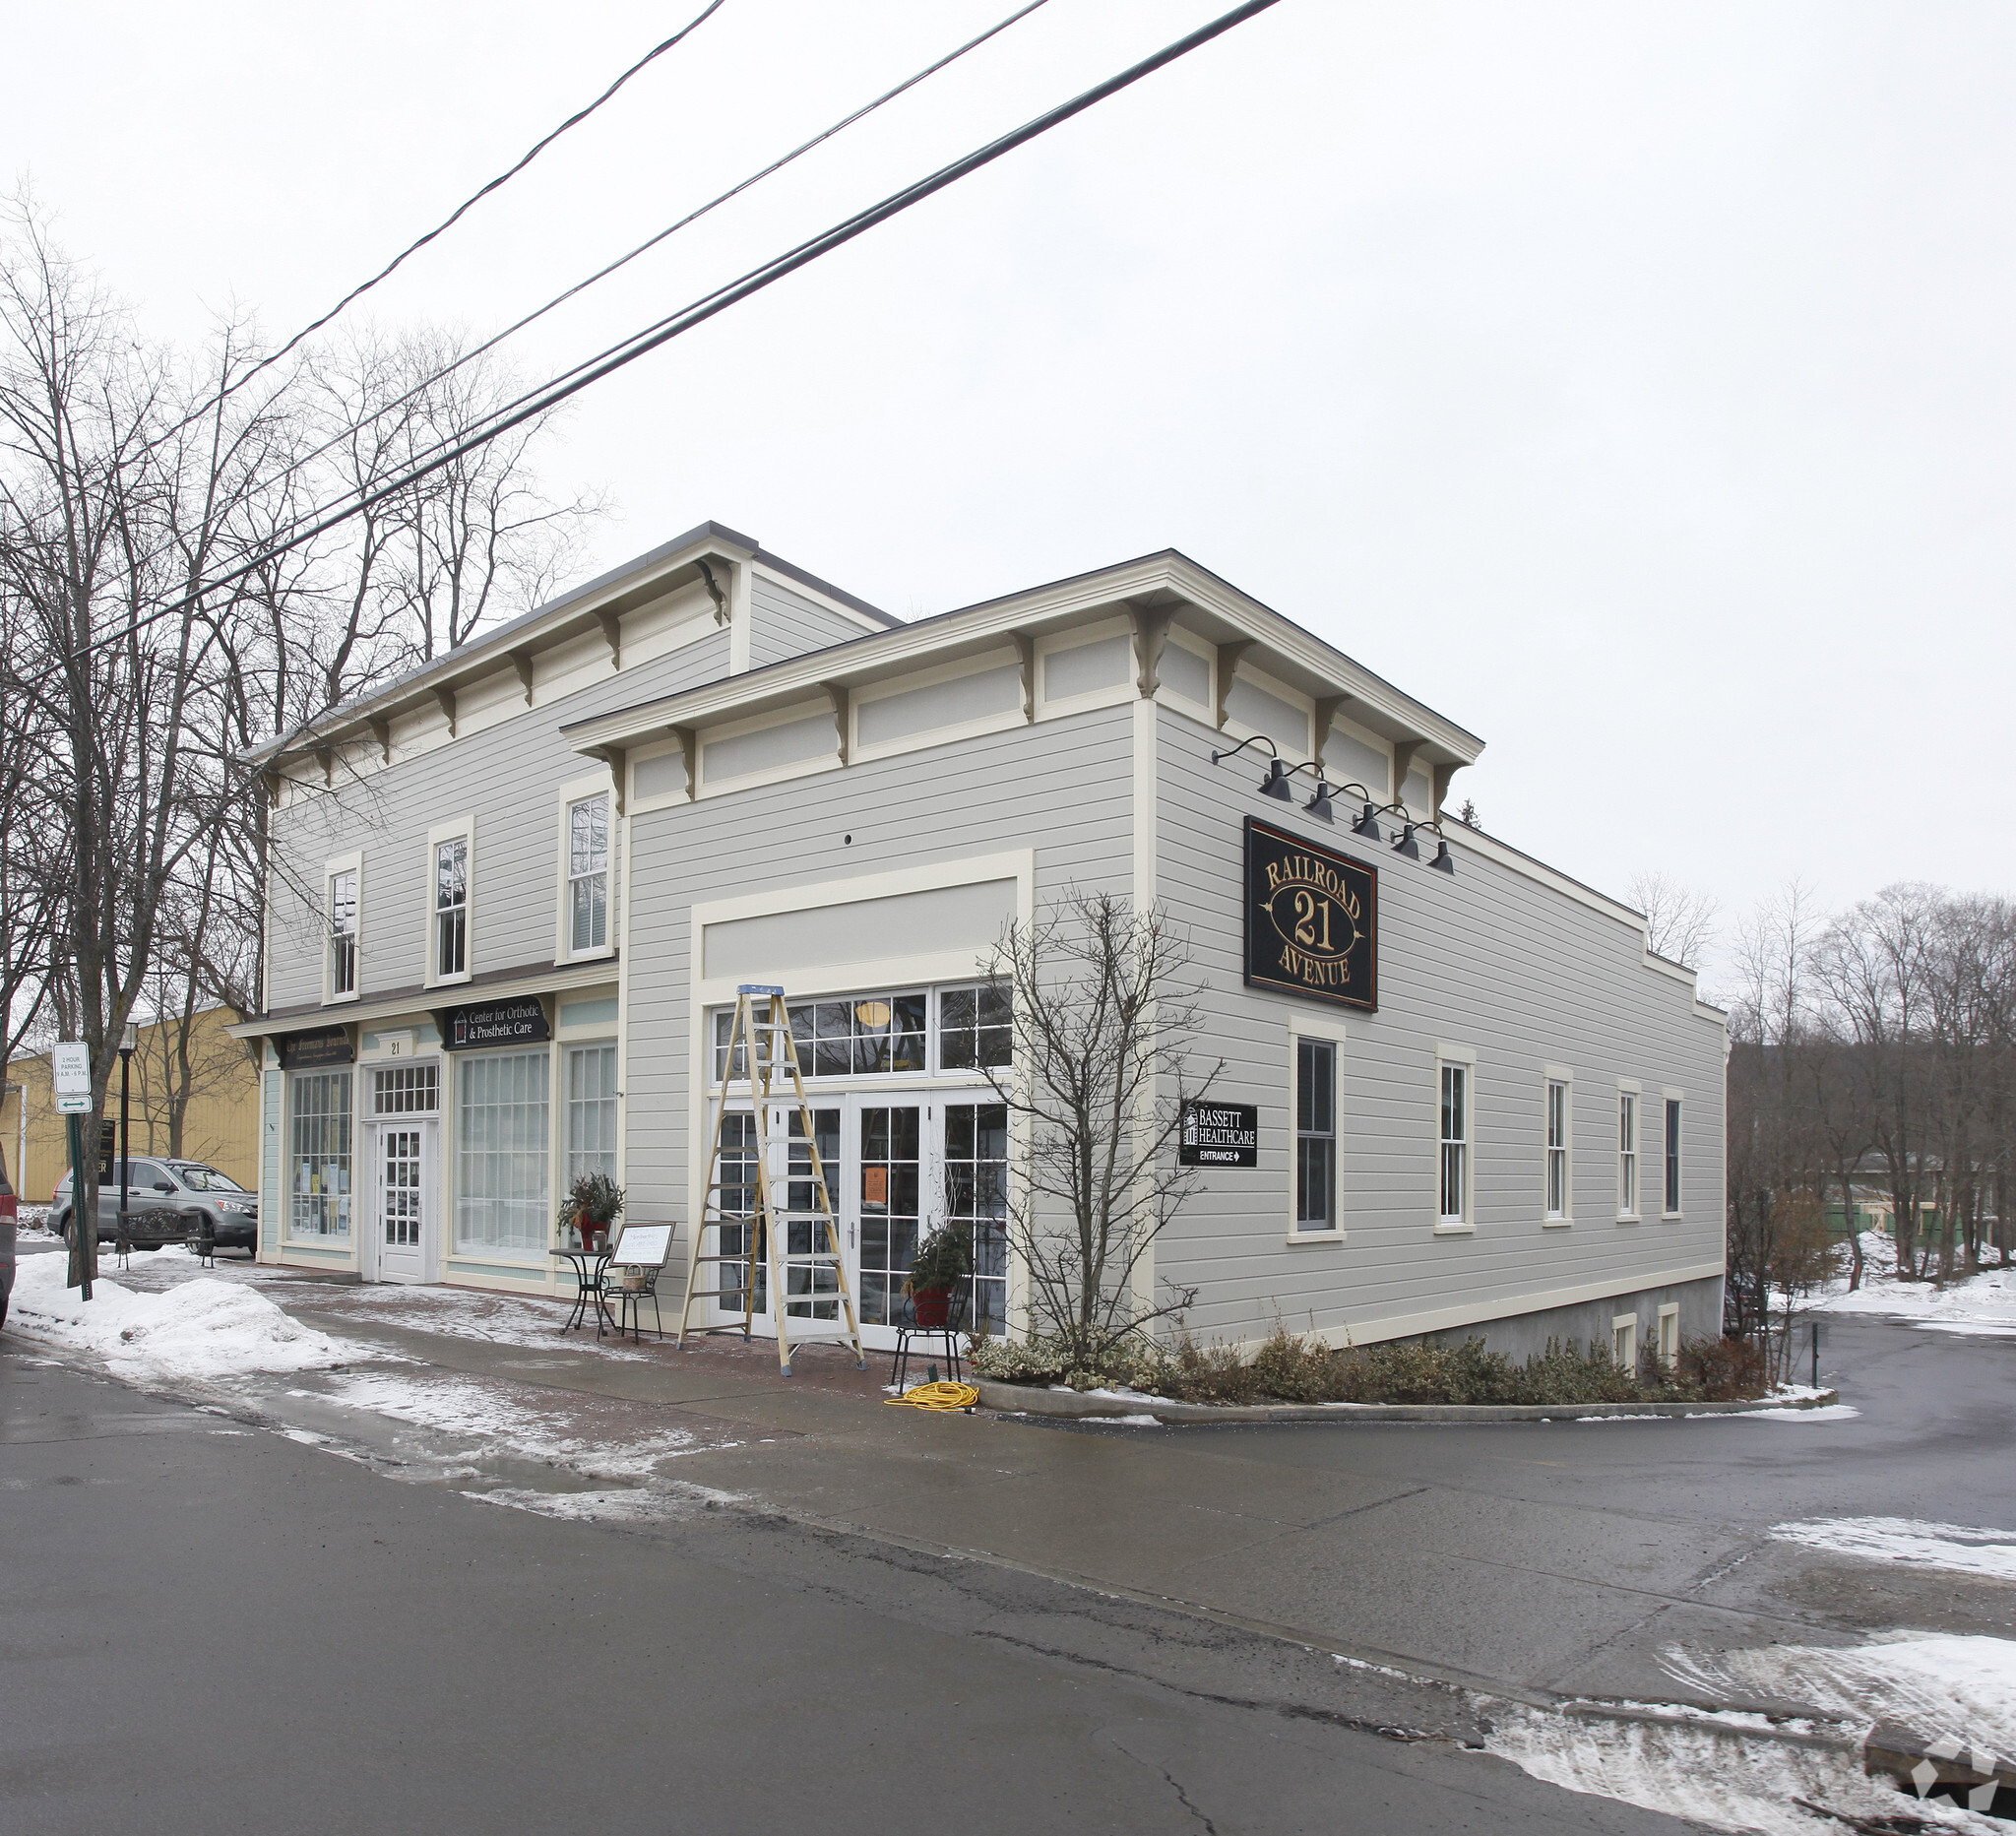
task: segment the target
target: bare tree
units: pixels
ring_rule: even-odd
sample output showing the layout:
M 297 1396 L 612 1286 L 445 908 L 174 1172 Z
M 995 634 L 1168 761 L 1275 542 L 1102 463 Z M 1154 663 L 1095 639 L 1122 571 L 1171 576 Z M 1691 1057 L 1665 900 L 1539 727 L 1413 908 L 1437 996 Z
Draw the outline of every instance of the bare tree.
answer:
M 1662 871 L 1648 870 L 1634 875 L 1627 890 L 1628 899 L 1646 917 L 1649 948 L 1656 954 L 1688 967 L 1699 967 L 1714 940 L 1719 906 L 1709 895 L 1689 889 Z
M 1194 1290 L 1169 1290 L 1162 1300 L 1141 1291 L 1151 1247 L 1193 1188 L 1195 1175 L 1174 1153 L 1184 1103 L 1207 1095 L 1223 1065 L 1194 1074 L 1185 1047 L 1199 1025 L 1186 942 L 1163 910 L 1139 911 L 1111 894 L 1073 891 L 1045 905 L 1030 921 L 1014 923 L 981 967 L 1013 989 L 1013 1065 L 987 1074 L 1027 1141 L 1023 1170 L 1009 1205 L 1009 1237 L 1030 1282 L 1029 1320 L 1035 1333 L 1063 1340 L 1074 1362 L 1095 1363 L 1119 1341 L 1193 1303 Z
M 548 505 L 526 471 L 531 425 L 296 551 L 267 553 L 314 502 L 392 477 L 401 462 L 516 388 L 492 362 L 470 365 L 448 384 L 433 382 L 430 367 L 454 347 L 419 337 L 361 358 L 346 394 L 303 358 L 260 369 L 259 388 L 223 389 L 258 361 L 247 328 L 227 322 L 202 351 L 184 354 L 143 344 L 127 311 L 58 247 L 29 201 L 0 217 L 0 631 L 6 638 L 7 735 L 0 742 L 0 853 L 7 969 L 0 1007 L 11 1040 L 39 1014 L 93 1046 L 93 1125 L 96 1123 L 129 1019 L 192 1014 L 205 999 L 255 1005 L 266 869 L 267 787 L 242 756 L 255 740 L 284 732 L 470 635 L 482 618 L 525 608 L 569 558 L 585 505 Z M 85 1163 L 75 1196 L 74 1282 L 94 1272 L 95 1163 Z M 257 567 L 221 590 L 208 583 L 257 557 Z

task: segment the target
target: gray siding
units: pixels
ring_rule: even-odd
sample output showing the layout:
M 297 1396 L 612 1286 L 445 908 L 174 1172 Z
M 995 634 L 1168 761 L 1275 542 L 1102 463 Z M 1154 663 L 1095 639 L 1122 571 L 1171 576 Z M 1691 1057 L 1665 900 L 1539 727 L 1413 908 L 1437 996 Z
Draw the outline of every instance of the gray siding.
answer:
M 868 635 L 868 627 L 757 573 L 751 577 L 750 666 L 754 668 Z
M 423 982 L 428 932 L 426 837 L 429 829 L 472 813 L 475 818 L 469 965 L 475 976 L 553 960 L 558 907 L 558 787 L 595 770 L 559 733 L 562 724 L 701 684 L 727 672 L 728 636 L 718 630 L 689 646 L 358 781 L 279 811 L 275 835 L 287 872 L 276 872 L 270 894 L 274 912 L 270 1002 L 277 1010 L 314 1003 L 322 998 L 318 901 L 322 863 L 331 856 L 361 849 L 360 987 L 364 999 Z
M 625 1072 L 627 1131 L 624 1174 L 633 1215 L 686 1218 L 691 904 L 1034 847 L 1038 900 L 1072 884 L 1124 892 L 1131 863 L 1131 710 L 1121 706 L 636 815 L 631 824 L 632 896 Z
M 1252 771 L 1211 766 L 1211 729 L 1166 709 L 1160 713 L 1159 894 L 1192 935 L 1207 1030 L 1198 1056 L 1227 1061 L 1217 1095 L 1261 1106 L 1261 1168 L 1204 1173 L 1198 1195 L 1159 1245 L 1160 1276 L 1200 1291 L 1189 1323 L 1203 1335 L 1244 1339 L 1282 1323 L 1338 1332 L 1462 1303 L 1518 1313 L 1549 1294 L 1604 1282 L 1623 1294 L 1663 1271 L 1721 1261 L 1724 1036 L 1719 1023 L 1696 1015 L 1687 985 L 1644 965 L 1636 929 L 1471 851 L 1454 829 L 1459 874 L 1453 880 L 1256 795 Z M 1379 1011 L 1370 1014 L 1245 988 L 1241 924 L 1243 822 L 1253 813 L 1379 867 Z M 1340 1208 L 1348 1241 L 1289 1245 L 1292 1146 L 1290 1014 L 1342 1020 L 1348 1034 L 1340 1069 Z M 1434 1235 L 1436 1042 L 1474 1046 L 1475 1234 Z M 1544 1062 L 1573 1067 L 1573 1228 L 1544 1229 Z M 1642 1081 L 1641 1174 L 1650 1205 L 1641 1224 L 1615 1222 L 1617 1078 Z M 1665 1086 L 1686 1091 L 1682 1222 L 1658 1218 Z

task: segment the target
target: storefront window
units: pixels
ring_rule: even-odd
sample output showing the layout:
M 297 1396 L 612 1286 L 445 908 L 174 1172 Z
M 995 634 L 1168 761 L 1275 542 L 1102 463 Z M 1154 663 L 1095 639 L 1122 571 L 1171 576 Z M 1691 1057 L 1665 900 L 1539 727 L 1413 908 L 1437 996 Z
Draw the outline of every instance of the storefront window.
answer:
M 905 1304 L 901 1292 L 918 1245 L 922 1116 L 919 1105 L 907 1104 L 865 1108 L 861 1111 L 857 1198 L 860 1222 L 860 1317 L 862 1324 L 892 1324 Z
M 788 1011 L 800 1071 L 807 1077 L 921 1073 L 926 1069 L 928 998 L 920 990 L 902 993 L 871 993 L 839 1000 L 797 1004 Z M 714 1023 L 715 1077 L 718 1083 L 727 1074 L 727 1051 L 733 1021 L 733 1008 L 717 1010 Z M 738 1047 L 732 1077 L 737 1082 L 748 1077 L 744 1051 Z
M 351 1184 L 351 1074 L 345 1072 L 296 1073 L 291 1081 L 289 1211 L 288 1224 L 291 1236 L 348 1237 L 350 1230 Z
M 541 1051 L 471 1055 L 461 1060 L 456 1081 L 460 1092 L 456 1238 L 457 1250 L 484 1250 L 524 1256 L 544 1254 L 549 1239 L 547 1052 Z
M 566 1054 L 566 1178 L 569 1184 L 584 1173 L 600 1172 L 614 1177 L 616 1163 L 616 1046 L 612 1044 L 568 1047 Z
M 974 1271 L 967 1329 L 1000 1335 L 1006 1328 L 1008 1195 L 1008 1123 L 1005 1104 L 956 1104 L 946 1106 L 944 1149 L 947 1220 L 968 1225 Z
M 873 992 L 838 999 L 794 1003 L 788 1010 L 800 1070 L 806 1078 L 925 1073 L 932 1066 L 928 1029 L 934 1003 L 923 990 Z M 1012 1061 L 1012 1016 L 1009 990 L 1002 984 L 989 982 L 940 989 L 936 997 L 936 1067 L 940 1072 L 963 1073 L 1007 1067 Z M 734 1010 L 723 1007 L 713 1014 L 714 1081 L 743 1081 L 747 1078 L 746 1051 L 738 1046 L 732 1073 L 726 1062 Z
M 1012 1059 L 1012 1018 L 1009 992 L 1005 984 L 990 982 L 974 986 L 943 989 L 939 996 L 939 1065 L 945 1071 L 987 1069 L 1008 1066 Z

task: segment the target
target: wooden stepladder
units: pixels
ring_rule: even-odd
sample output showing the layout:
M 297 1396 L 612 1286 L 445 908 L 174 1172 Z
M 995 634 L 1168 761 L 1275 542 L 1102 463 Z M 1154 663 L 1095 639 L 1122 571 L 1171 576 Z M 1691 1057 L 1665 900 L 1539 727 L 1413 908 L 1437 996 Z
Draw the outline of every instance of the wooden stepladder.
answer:
M 859 1369 L 866 1365 L 832 1199 L 781 985 L 739 985 L 722 1080 L 723 1096 L 713 1129 L 703 1208 L 693 1231 L 677 1344 L 682 1350 L 686 1338 L 733 1331 L 748 1340 L 763 1301 L 775 1323 L 781 1373 L 790 1376 L 793 1344 L 836 1343 L 850 1347 Z M 694 1326 L 696 1303 L 710 1301 L 741 1318 Z M 730 1108 L 726 1092 L 745 1073 L 751 1098 L 748 1111 Z M 712 1289 L 699 1287 L 703 1267 L 718 1272 Z

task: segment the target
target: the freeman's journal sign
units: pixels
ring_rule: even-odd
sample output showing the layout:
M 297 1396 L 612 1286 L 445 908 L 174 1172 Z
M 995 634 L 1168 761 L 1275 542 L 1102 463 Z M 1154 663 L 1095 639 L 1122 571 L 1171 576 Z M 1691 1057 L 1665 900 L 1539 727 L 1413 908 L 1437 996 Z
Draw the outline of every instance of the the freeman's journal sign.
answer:
M 1377 871 L 1331 849 L 1249 817 L 1246 824 L 1245 983 L 1366 1010 L 1376 1009 L 1376 942 Z

